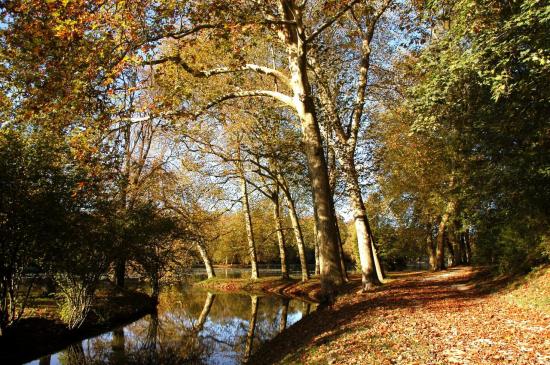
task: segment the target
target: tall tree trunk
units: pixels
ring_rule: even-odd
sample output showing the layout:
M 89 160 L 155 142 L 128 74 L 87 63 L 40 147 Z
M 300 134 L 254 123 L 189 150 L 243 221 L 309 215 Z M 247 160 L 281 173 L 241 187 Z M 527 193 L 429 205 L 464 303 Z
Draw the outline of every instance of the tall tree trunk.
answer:
M 449 263 L 449 267 L 454 267 L 457 265 L 456 258 L 456 252 L 455 252 L 451 237 L 452 237 L 452 233 L 451 235 L 447 230 L 444 235 L 445 244 L 448 249 L 450 261 Z
M 426 226 L 427 235 L 426 236 L 426 246 L 428 254 L 429 262 L 429 267 L 431 271 L 435 271 L 437 266 L 436 261 L 436 250 L 433 239 L 432 234 L 432 227 L 429 223 Z
M 286 47 L 290 74 L 290 84 L 293 94 L 293 103 L 301 124 L 303 145 L 309 168 L 310 184 L 312 188 L 314 199 L 314 211 L 317 222 L 320 257 L 321 294 L 323 302 L 332 302 L 336 293 L 336 288 L 344 283 L 340 269 L 338 244 L 333 215 L 331 210 L 332 202 L 327 166 L 323 150 L 322 141 L 313 98 L 307 72 L 307 46 L 304 41 L 306 37 L 305 30 L 302 23 L 302 9 L 295 1 L 279 0 L 279 10 L 283 21 L 290 21 L 282 27 L 279 33 Z
M 294 202 L 287 187 L 282 189 L 286 199 L 287 206 L 289 210 L 290 217 L 293 230 L 298 250 L 299 257 L 301 268 L 301 273 L 302 281 L 305 281 L 309 279 L 309 275 L 307 267 L 307 263 L 305 251 L 305 246 L 303 237 L 303 233 L 301 227 Z
M 435 271 L 445 270 L 445 260 L 444 239 L 445 227 L 447 219 L 444 219 L 445 215 L 442 216 L 438 226 L 438 229 L 436 245 L 436 264 Z
M 347 274 L 343 247 L 343 243 L 341 237 L 341 233 L 339 227 L 338 218 L 334 204 L 334 199 L 336 188 L 337 180 L 338 182 L 337 176 L 336 161 L 335 152 L 333 146 L 331 146 L 331 131 L 329 126 L 325 126 L 324 130 L 326 147 L 327 151 L 327 159 L 329 178 L 329 182 L 332 196 L 333 200 L 332 209 L 334 216 L 335 228 L 337 235 L 338 244 L 340 260 L 340 267 L 343 278 L 345 282 L 349 281 Z
M 463 263 L 462 257 L 462 253 L 460 241 L 460 234 L 458 233 L 452 232 L 450 235 L 450 243 L 453 248 L 452 254 L 453 258 L 453 261 L 455 266 L 462 265 Z
M 287 263 L 286 248 L 285 239 L 281 217 L 280 210 L 279 195 L 277 190 L 272 196 L 271 200 L 273 207 L 273 214 L 278 242 L 279 251 L 281 267 L 281 277 L 284 279 L 289 279 L 289 274 L 287 268 Z
M 41 357 L 39 361 L 39 365 L 50 365 L 51 363 L 51 355 L 44 355 L 46 356 Z
M 453 219 L 452 229 L 448 230 L 447 235 L 450 247 L 449 251 L 451 255 L 452 259 L 452 266 L 457 266 L 463 264 L 462 256 L 461 241 L 460 236 L 461 238 L 461 225 L 459 219 Z
M 465 232 L 461 232 L 459 238 L 459 242 L 461 249 L 460 248 L 461 254 L 461 260 L 463 264 L 468 264 L 467 252 L 466 249 L 465 236 Z
M 357 237 L 359 256 L 361 265 L 362 279 L 362 286 L 363 290 L 368 290 L 377 285 L 382 284 L 377 274 L 376 266 L 374 258 L 372 238 L 373 238 L 369 223 L 360 188 L 357 174 L 353 163 L 348 163 L 344 168 L 344 172 L 353 210 L 354 218 L 354 223 Z
M 209 314 L 215 298 L 215 294 L 208 292 L 207 295 L 203 308 L 195 325 L 193 329 L 196 332 L 200 332 L 203 328 L 207 318 Z
M 344 252 L 343 247 L 343 242 L 342 242 L 340 233 L 339 226 L 336 215 L 335 217 L 335 221 L 336 227 L 337 232 L 338 244 L 340 259 L 340 268 L 342 275 L 343 278 L 345 282 L 348 282 L 349 280 L 347 273 L 345 262 Z
M 464 256 L 465 252 L 464 247 L 462 241 L 463 232 L 462 227 L 460 220 L 456 219 L 454 221 L 452 237 L 452 242 L 454 249 L 456 264 L 459 265 L 463 265 L 465 262 Z
M 132 161 L 131 138 L 131 124 L 127 124 L 124 128 L 123 136 L 124 144 L 124 165 L 122 177 L 122 181 L 120 201 L 120 205 L 125 215 L 130 211 L 129 196 L 129 190 L 130 186 Z M 125 244 L 126 246 L 126 237 L 121 237 L 121 247 L 118 247 L 117 257 L 115 261 L 115 285 L 120 288 L 125 288 L 126 255 L 127 255 Z
M 449 219 L 454 210 L 455 205 L 453 201 L 449 201 L 439 223 L 438 228 L 437 236 L 436 255 L 436 271 L 443 270 L 445 269 L 445 251 L 444 247 L 445 243 L 445 238 L 446 226 Z
M 319 129 L 313 114 L 313 101 L 310 96 L 303 105 L 303 110 L 299 111 L 302 121 L 304 145 L 310 171 L 311 186 L 313 187 L 314 201 L 314 210 L 317 223 L 317 235 L 319 244 L 320 262 L 321 289 L 324 300 L 332 301 L 336 291 L 336 287 L 340 286 L 343 282 L 343 278 L 340 270 L 340 265 L 337 232 L 335 228 L 334 215 L 332 212 L 332 195 L 330 190 L 326 165 L 323 154 Z
M 465 232 L 465 242 L 466 250 L 467 264 L 471 264 L 472 262 L 471 240 L 470 230 L 468 227 Z
M 208 279 L 215 277 L 215 272 L 210 258 L 208 254 L 205 246 L 202 241 L 198 240 L 196 242 L 196 246 L 203 261 L 207 275 Z
M 243 363 L 247 363 L 252 351 L 255 328 L 257 318 L 258 302 L 258 297 L 255 295 L 251 295 L 251 310 L 249 322 L 249 327 L 247 333 L 246 343 L 245 346 L 244 359 Z
M 254 239 L 252 222 L 251 218 L 249 201 L 248 196 L 247 182 L 244 176 L 244 172 L 241 170 L 241 183 L 242 203 L 246 229 L 249 255 L 251 266 L 251 279 L 257 279 L 258 277 L 257 261 L 256 248 Z

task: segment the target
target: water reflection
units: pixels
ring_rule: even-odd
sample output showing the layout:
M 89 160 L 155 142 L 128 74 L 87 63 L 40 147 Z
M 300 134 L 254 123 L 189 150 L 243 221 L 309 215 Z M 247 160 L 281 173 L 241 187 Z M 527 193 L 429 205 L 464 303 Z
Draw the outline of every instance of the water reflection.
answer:
M 183 286 L 167 288 L 163 291 L 159 299 L 158 311 L 135 322 L 99 336 L 76 343 L 62 351 L 34 361 L 29 364 L 61 364 L 65 365 L 90 364 L 238 364 L 246 361 L 249 357 L 261 344 L 300 319 L 311 310 L 310 304 L 278 297 L 234 294 L 215 294 Z

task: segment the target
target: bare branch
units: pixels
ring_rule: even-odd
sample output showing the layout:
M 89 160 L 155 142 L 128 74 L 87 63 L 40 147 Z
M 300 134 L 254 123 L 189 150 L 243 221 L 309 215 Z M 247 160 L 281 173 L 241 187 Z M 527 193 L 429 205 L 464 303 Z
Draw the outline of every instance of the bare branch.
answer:
M 312 33 L 312 34 L 307 37 L 306 42 L 310 42 L 327 28 L 329 27 L 344 14 L 361 0 L 353 0 L 341 10 L 329 19 Z

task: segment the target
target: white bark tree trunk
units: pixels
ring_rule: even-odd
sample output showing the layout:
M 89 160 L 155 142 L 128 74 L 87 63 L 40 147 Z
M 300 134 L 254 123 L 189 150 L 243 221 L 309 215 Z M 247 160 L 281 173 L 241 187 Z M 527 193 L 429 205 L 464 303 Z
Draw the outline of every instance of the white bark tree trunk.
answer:
M 307 267 L 307 262 L 305 252 L 305 247 L 302 230 L 299 221 L 298 216 L 294 204 L 293 200 L 287 197 L 287 206 L 289 210 L 292 225 L 295 238 L 297 245 L 300 262 L 301 268 L 302 277 L 302 281 L 305 281 L 309 279 L 309 275 Z
M 252 222 L 250 212 L 250 208 L 248 196 L 247 182 L 244 176 L 244 172 L 241 171 L 241 185 L 242 203 L 246 229 L 248 248 L 250 260 L 251 268 L 251 279 L 255 280 L 258 278 L 257 259 L 255 241 L 254 239 Z
M 287 267 L 286 246 L 282 223 L 281 218 L 280 209 L 279 196 L 276 191 L 271 199 L 273 207 L 273 215 L 277 237 L 280 258 L 281 268 L 281 277 L 284 279 L 288 279 L 289 275 Z
M 202 259 L 206 270 L 208 279 L 212 278 L 216 276 L 215 273 L 211 260 L 203 243 L 197 240 L 196 244 L 197 248 Z
M 343 168 L 354 216 L 354 225 L 356 230 L 358 247 L 362 277 L 362 284 L 363 290 L 369 290 L 374 286 L 382 283 L 378 275 L 373 250 L 373 236 L 369 224 L 366 210 L 364 204 L 358 179 L 354 164 L 344 161 L 348 163 L 343 164 Z
M 327 166 L 323 150 L 320 130 L 315 111 L 315 107 L 308 78 L 306 56 L 305 33 L 301 23 L 301 11 L 294 1 L 281 0 L 280 10 L 285 19 L 297 23 L 286 27 L 283 36 L 286 45 L 288 57 L 288 64 L 291 76 L 290 83 L 293 93 L 293 102 L 301 124 L 303 145 L 310 172 L 310 182 L 313 192 L 315 216 L 317 223 L 320 259 L 321 293 L 323 301 L 332 302 L 336 293 L 336 288 L 344 283 L 340 270 L 338 243 L 335 229 L 334 216 L 332 212 L 332 199 Z

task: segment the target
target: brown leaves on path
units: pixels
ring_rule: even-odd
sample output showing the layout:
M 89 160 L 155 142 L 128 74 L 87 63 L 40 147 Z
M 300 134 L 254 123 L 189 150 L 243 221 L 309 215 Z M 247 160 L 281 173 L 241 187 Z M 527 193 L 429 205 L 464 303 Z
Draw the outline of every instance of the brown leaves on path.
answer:
M 439 273 L 396 274 L 393 281 L 374 292 L 357 295 L 351 286 L 348 293 L 340 296 L 333 308 L 320 310 L 301 321 L 262 347 L 252 359 L 251 363 L 264 364 L 280 363 L 285 364 L 301 363 L 306 364 L 550 364 L 550 314 L 531 308 L 520 307 L 510 300 L 508 294 L 502 291 L 492 292 L 499 287 L 483 271 L 470 268 L 457 268 Z M 547 268 L 538 285 L 547 285 L 550 272 Z

